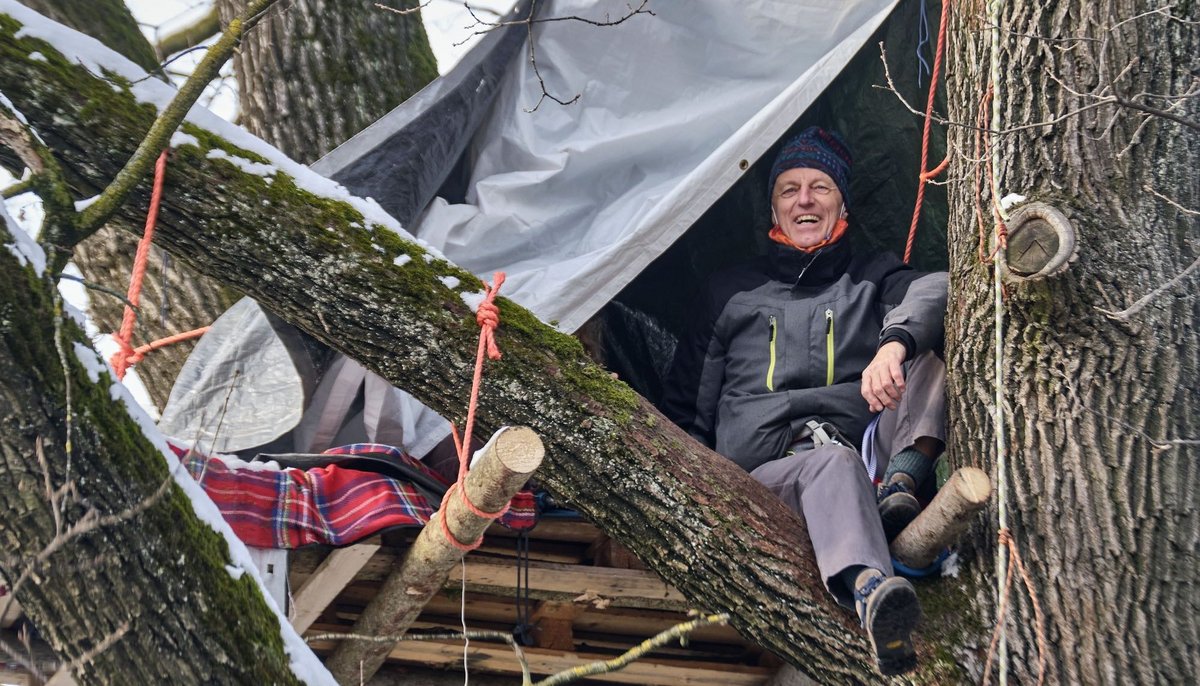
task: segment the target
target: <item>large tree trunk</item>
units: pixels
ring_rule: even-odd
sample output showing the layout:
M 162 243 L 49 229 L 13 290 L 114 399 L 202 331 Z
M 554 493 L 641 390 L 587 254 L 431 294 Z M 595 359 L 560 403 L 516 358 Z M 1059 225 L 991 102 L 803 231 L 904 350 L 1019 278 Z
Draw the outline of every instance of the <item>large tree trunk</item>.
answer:
M 816 572 L 802 521 L 736 466 L 695 443 L 628 388 L 588 361 L 577 341 L 545 326 L 523 309 L 501 298 L 502 323 L 498 336 L 505 358 L 489 367 L 481 395 L 480 432 L 490 432 L 505 424 L 525 424 L 546 437 L 547 457 L 541 481 L 630 548 L 698 605 L 729 613 L 742 632 L 826 682 L 871 682 L 879 678 L 854 615 L 833 605 Z M 478 328 L 461 294 L 480 290 L 477 278 L 441 260 L 426 261 L 423 249 L 371 221 L 349 205 L 298 189 L 284 170 L 267 177 L 248 174 L 221 158 L 208 159 L 210 148 L 257 162 L 264 159 L 191 124 L 182 128 L 200 142 L 175 149 L 167 177 L 160 231 L 160 244 L 204 273 L 218 275 L 315 337 L 358 360 L 448 417 L 464 415 Z M 61 58 L 53 47 L 32 38 L 16 38 L 13 22 L 0 19 L 0 85 L 79 182 L 99 186 L 114 174 L 150 122 L 147 110 L 134 107 L 130 97 Z M 130 208 L 146 198 L 148 183 L 135 192 Z M 48 63 L 27 58 L 35 49 L 48 57 Z M 393 263 L 402 254 L 412 258 L 400 267 Z
M 311 163 L 383 116 L 437 76 L 437 70 L 419 12 L 402 15 L 376 7 L 375 0 L 294 0 L 282 11 L 275 12 L 246 37 L 234 60 L 241 105 L 239 124 L 300 162 Z M 221 18 L 225 23 L 244 9 L 248 0 L 217 0 Z M 394 0 L 380 4 L 402 9 L 416 8 L 418 0 Z
M 221 535 L 197 516 L 187 495 L 176 485 L 159 448 L 151 443 L 112 392 L 113 379 L 80 361 L 91 353 L 82 330 L 68 319 L 62 322 L 62 354 L 55 346 L 56 307 L 52 300 L 53 283 L 20 266 L 10 250 L 0 250 L 0 296 L 5 318 L 0 330 L 0 551 L 0 574 L 11 583 L 23 582 L 16 595 L 42 637 L 69 664 L 76 678 L 84 684 L 289 684 L 300 683 L 289 664 L 299 656 L 285 652 L 280 616 L 269 609 L 258 587 Z M 0 245 L 13 242 L 0 220 Z
M 1127 108 L 1104 104 L 1056 123 L 994 136 L 1001 194 L 1016 193 L 1056 206 L 1069 216 L 1079 234 L 1079 258 L 1059 277 L 1009 285 L 1003 309 L 1007 464 L 1007 517 L 1046 618 L 1047 683 L 1182 683 L 1200 674 L 1200 567 L 1196 563 L 1200 532 L 1196 439 L 1200 437 L 1200 361 L 1194 333 L 1200 314 L 1193 281 L 1165 293 L 1125 324 L 1108 318 L 1097 309 L 1120 310 L 1184 270 L 1197 257 L 1196 219 L 1144 189 L 1145 185 L 1194 211 L 1200 209 L 1200 136 L 1194 128 Z M 1137 93 L 1182 94 L 1195 87 L 1200 60 L 1199 10 L 1194 2 L 1169 6 L 1182 22 L 1132 1 L 1089 2 L 1080 0 L 1051 4 L 1023 1 L 1000 4 L 998 105 L 1000 130 L 1052 120 L 1114 94 L 1182 116 L 1200 121 L 1200 99 L 1169 100 L 1135 97 Z M 993 385 L 994 338 L 991 269 L 980 264 L 971 182 L 977 168 L 959 158 L 952 176 L 966 179 L 952 188 L 950 354 L 952 453 L 960 464 L 976 464 L 995 473 Z M 981 8 L 957 4 L 950 62 L 951 120 L 973 124 L 987 81 L 993 35 Z M 1011 672 L 1025 684 L 1036 680 L 1038 647 L 1031 604 L 1019 585 L 1012 593 L 1015 614 L 1006 622 Z M 994 618 L 996 509 L 980 534 L 980 563 L 975 568 L 981 617 Z M 951 132 L 959 151 L 973 151 L 974 130 L 958 127 Z

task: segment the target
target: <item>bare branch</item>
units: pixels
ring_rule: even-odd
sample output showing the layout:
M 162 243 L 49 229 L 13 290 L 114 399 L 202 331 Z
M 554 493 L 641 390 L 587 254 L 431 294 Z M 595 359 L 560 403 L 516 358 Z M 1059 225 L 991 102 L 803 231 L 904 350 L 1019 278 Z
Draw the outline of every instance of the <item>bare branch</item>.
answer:
M 1157 191 L 1148 184 L 1144 184 L 1143 189 L 1148 192 L 1171 205 L 1180 211 L 1191 216 L 1200 216 L 1200 211 L 1187 208 L 1165 195 Z
M 1117 312 L 1098 307 L 1094 308 L 1111 319 L 1123 322 L 1128 322 L 1158 296 L 1180 284 L 1185 280 L 1195 271 L 1200 268 L 1200 257 L 1174 278 L 1148 293 L 1123 311 Z
M 4 199 L 9 199 L 32 190 L 32 177 L 29 176 L 5 188 L 0 192 L 0 196 Z
M 70 674 L 87 664 L 107 650 L 123 637 L 129 631 L 131 624 L 128 619 L 111 633 L 90 649 L 68 663 L 61 666 L 56 674 Z
M 727 623 L 730 615 L 723 613 L 701 617 L 673 627 L 658 634 L 611 660 L 592 662 L 557 674 L 538 682 L 534 686 L 559 686 L 594 675 L 610 673 L 621 669 L 652 650 L 684 637 L 701 626 Z
M 154 47 L 160 59 L 169 55 L 195 47 L 205 40 L 219 33 L 220 27 L 218 12 L 215 2 L 210 11 L 193 22 L 174 31 L 159 39 Z

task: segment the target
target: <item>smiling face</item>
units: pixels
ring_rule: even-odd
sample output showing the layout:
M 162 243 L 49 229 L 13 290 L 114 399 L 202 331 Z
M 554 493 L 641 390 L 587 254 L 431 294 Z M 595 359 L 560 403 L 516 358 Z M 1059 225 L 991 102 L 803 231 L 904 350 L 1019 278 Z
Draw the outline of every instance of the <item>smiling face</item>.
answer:
M 816 245 L 830 236 L 838 220 L 843 214 L 843 198 L 832 178 L 823 171 L 807 168 L 794 168 L 783 172 L 777 177 L 771 199 L 773 218 L 796 247 L 806 248 Z

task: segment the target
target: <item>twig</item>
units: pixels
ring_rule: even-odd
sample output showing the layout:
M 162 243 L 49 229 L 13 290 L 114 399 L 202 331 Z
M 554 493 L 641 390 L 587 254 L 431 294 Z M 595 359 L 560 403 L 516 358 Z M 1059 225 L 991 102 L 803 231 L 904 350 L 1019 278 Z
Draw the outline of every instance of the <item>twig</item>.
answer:
M 32 177 L 30 176 L 7 187 L 0 191 L 0 196 L 4 199 L 9 199 L 26 192 L 32 190 Z
M 526 113 L 532 113 L 536 111 L 544 101 L 548 98 L 559 104 L 564 106 L 572 104 L 578 101 L 583 93 L 578 93 L 568 101 L 564 101 L 548 92 L 544 79 L 540 72 L 536 58 L 535 45 L 533 33 L 533 22 L 527 24 L 529 62 L 539 83 L 541 94 L 538 100 L 532 108 L 523 108 Z M 531 18 L 532 16 L 532 5 L 531 7 Z M 532 0 L 535 4 L 536 0 Z
M 70 662 L 60 667 L 57 673 L 65 672 L 69 674 L 92 661 L 122 638 L 130 630 L 130 621 L 126 620 L 114 631 L 104 638 L 93 647 Z
M 425 0 L 412 8 L 395 8 L 384 5 L 380 3 L 374 3 L 374 6 L 379 9 L 388 11 L 400 15 L 407 15 L 419 12 L 430 4 L 431 4 L 432 0 Z M 470 10 L 469 3 L 465 2 L 464 3 Z
M 137 307 L 131 304 L 126 295 L 112 289 L 72 274 L 60 273 L 54 278 L 70 280 L 79 283 L 89 290 L 95 290 L 112 296 L 120 300 L 125 305 L 133 308 L 135 313 L 135 317 L 141 317 Z
M 1179 274 L 1161 286 L 1151 291 L 1123 311 L 1116 312 L 1098 307 L 1094 308 L 1111 319 L 1123 322 L 1128 322 L 1158 296 L 1181 283 L 1200 267 L 1200 257 Z
M 538 682 L 533 686 L 558 686 L 590 676 L 613 672 L 621 669 L 652 650 L 683 637 L 702 626 L 727 623 L 729 616 L 727 612 L 698 618 L 689 622 L 677 625 L 650 638 L 614 659 L 606 661 L 598 661 L 579 666 L 559 673 Z
M 1162 200 L 1166 202 L 1185 214 L 1192 216 L 1200 216 L 1200 211 L 1187 208 L 1167 196 L 1166 196 L 1152 188 L 1149 184 L 1144 184 L 1143 189 Z
M 1 635 L 0 637 L 0 652 L 8 655 L 16 663 L 31 674 L 40 683 L 45 683 L 47 679 L 46 675 L 38 667 L 35 660 L 23 656 L 23 652 L 19 647 L 14 645 Z
M 131 191 L 146 175 L 162 150 L 210 81 L 218 74 L 221 67 L 238 45 L 243 35 L 277 0 L 252 0 L 240 16 L 229 23 L 226 30 L 211 48 L 172 101 L 161 113 L 124 167 L 95 202 L 87 207 L 79 216 L 75 239 L 76 244 L 96 231 L 114 215 Z

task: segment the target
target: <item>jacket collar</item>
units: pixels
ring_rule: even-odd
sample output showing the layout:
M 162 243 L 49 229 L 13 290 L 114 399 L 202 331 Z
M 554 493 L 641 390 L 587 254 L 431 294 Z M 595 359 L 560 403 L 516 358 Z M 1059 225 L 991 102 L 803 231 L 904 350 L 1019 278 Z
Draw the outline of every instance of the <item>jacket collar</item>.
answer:
M 796 286 L 823 286 L 836 280 L 844 274 L 852 256 L 852 252 L 849 240 L 843 239 L 810 255 L 779 243 L 771 242 L 768 247 L 768 257 L 772 275 L 775 279 Z

